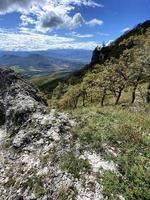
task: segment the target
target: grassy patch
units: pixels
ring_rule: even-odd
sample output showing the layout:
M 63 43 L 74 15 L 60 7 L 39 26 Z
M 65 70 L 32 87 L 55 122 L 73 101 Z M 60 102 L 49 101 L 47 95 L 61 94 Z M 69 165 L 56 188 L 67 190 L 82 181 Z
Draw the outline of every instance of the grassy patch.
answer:
M 74 199 L 77 194 L 77 192 L 75 188 L 74 187 L 66 188 L 63 187 L 61 188 L 60 189 L 58 197 L 58 200 L 67 200 Z
M 101 108 L 94 106 L 89 108 L 78 109 L 71 111 L 74 117 L 78 120 L 79 124 L 78 127 L 74 128 L 72 132 L 74 139 L 79 141 L 81 143 L 82 149 L 88 149 L 97 151 L 102 153 L 105 158 L 112 160 L 116 163 L 118 167 L 119 175 L 109 171 L 105 171 L 98 179 L 103 186 L 103 192 L 104 196 L 110 199 L 114 200 L 119 199 L 119 195 L 123 195 L 126 199 L 135 200 L 139 200 L 143 199 L 148 200 L 150 195 L 149 189 L 150 185 L 150 177 L 149 173 L 150 167 L 149 151 L 150 141 L 150 113 L 142 112 L 134 112 L 127 108 L 123 109 L 118 107 L 109 107 Z M 106 150 L 110 147 L 112 147 L 119 150 L 116 158 Z
M 91 167 L 88 161 L 86 160 L 80 159 L 75 156 L 73 152 L 69 152 L 67 153 L 66 153 L 60 157 L 60 165 L 63 170 L 67 170 L 70 173 L 76 178 L 80 178 L 80 173 L 83 172 L 89 172 L 91 168 Z
M 36 197 L 40 198 L 38 197 L 44 196 L 45 192 L 43 180 L 43 177 L 37 177 L 36 173 L 33 171 L 33 173 L 32 177 L 28 177 L 28 178 L 25 184 L 24 189 L 25 190 L 28 186 L 32 191 L 33 189 L 34 193 L 36 196 Z

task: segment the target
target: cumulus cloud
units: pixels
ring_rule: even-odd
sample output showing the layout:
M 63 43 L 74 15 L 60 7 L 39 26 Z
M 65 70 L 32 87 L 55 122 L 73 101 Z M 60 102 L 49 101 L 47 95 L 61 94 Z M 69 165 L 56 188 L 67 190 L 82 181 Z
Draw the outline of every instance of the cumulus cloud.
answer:
M 44 28 L 58 27 L 58 26 L 63 24 L 63 19 L 55 13 L 52 11 L 50 12 L 48 12 L 43 15 L 40 20 L 40 25 Z
M 70 35 L 70 37 L 63 37 L 56 35 L 47 35 L 43 33 L 57 29 L 67 29 L 72 30 L 82 26 L 84 24 L 91 26 L 102 25 L 103 21 L 96 19 L 87 22 L 83 17 L 81 13 L 75 12 L 77 7 L 84 6 L 93 7 L 103 7 L 103 5 L 97 3 L 93 0 L 0 0 L 0 15 L 16 11 L 20 13 L 20 25 L 18 28 L 18 33 L 5 30 L 5 31 L 0 29 L 0 41 L 1 45 L 0 48 L 4 50 L 13 50 L 17 51 L 18 50 L 22 51 L 25 50 L 29 51 L 36 50 L 43 50 L 59 48 L 74 48 L 93 49 L 98 44 L 94 41 L 86 42 L 77 42 L 77 38 L 89 38 L 94 36 L 90 34 L 83 35 L 81 34 Z M 71 14 L 74 13 L 74 15 Z
M 71 6 L 72 10 L 74 7 L 72 6 L 80 6 L 82 5 L 92 7 L 103 7 L 103 5 L 102 4 L 96 3 L 92 0 L 0 0 L 0 12 L 3 13 L 15 11 L 19 11 L 26 10 L 30 9 L 33 5 L 39 6 L 44 5 L 42 6 L 47 6 L 52 5 L 58 7 L 56 6 L 62 5 L 67 6 Z
M 76 6 L 100 7 L 104 7 L 102 5 L 92 0 L 0 0 L 0 14 L 3 14 L 9 12 L 17 11 L 23 14 L 21 16 L 20 18 L 21 22 L 21 26 L 27 26 L 30 24 L 34 25 L 35 29 L 42 32 L 46 32 L 56 28 L 56 29 L 61 28 L 63 28 L 74 29 L 79 27 L 86 23 L 87 24 L 91 26 L 98 25 L 100 25 L 104 22 L 100 21 L 102 20 L 94 19 L 88 22 L 84 19 L 80 13 L 75 13 L 74 16 L 70 16 L 70 12 L 76 8 Z
M 56 35 L 50 35 L 40 34 L 32 32 L 28 32 L 28 30 L 26 29 L 22 30 L 23 32 L 18 33 L 10 32 L 7 30 L 0 29 L 0 41 L 1 47 L 0 45 L 0 50 L 11 51 L 32 51 L 54 49 L 59 49 L 57 48 L 64 49 L 69 49 L 67 48 L 74 49 L 93 49 L 96 45 L 97 47 L 97 43 L 93 41 L 89 42 L 77 42 L 74 38 L 70 37 L 63 37 Z M 6 39 L 7 37 L 7 41 Z
M 25 15 L 21 15 L 20 19 L 22 22 L 21 21 L 21 26 L 27 26 L 29 24 L 35 24 L 35 20 L 30 17 Z
M 101 20 L 95 18 L 85 23 L 90 26 L 95 26 L 99 25 L 99 26 L 103 25 L 104 22 Z
M 66 28 L 66 27 L 71 29 L 81 26 L 84 22 L 84 20 L 80 13 L 76 13 L 72 18 L 67 15 L 58 16 L 56 13 L 52 12 L 47 12 L 45 15 L 44 14 L 40 20 L 40 26 L 44 28 L 52 28 L 56 27 L 54 28 L 61 27 L 59 28 L 63 27 Z
M 21 12 L 24 11 L 28 10 L 34 3 L 38 3 L 40 6 L 40 3 L 44 2 L 44 0 L 0 0 L 0 13 L 3 14 L 10 12 L 17 11 Z
M 70 24 L 69 25 L 71 29 L 74 28 L 76 28 L 82 25 L 84 22 L 85 21 L 80 13 L 76 13 L 70 21 Z M 66 25 L 67 25 L 67 24 L 66 23 Z
M 95 19 L 88 21 L 85 20 L 80 13 L 76 13 L 73 17 L 68 16 L 67 14 L 63 15 L 59 15 L 59 17 L 56 13 L 52 12 L 47 12 L 41 17 L 39 23 L 38 21 L 38 26 L 37 26 L 39 31 L 42 30 L 43 30 L 43 28 L 65 28 L 74 29 L 79 27 L 83 25 L 84 24 L 88 25 L 92 27 L 93 26 L 99 26 L 103 24 L 104 22 L 101 20 Z M 44 32 L 46 31 L 42 31 Z M 45 30 L 47 31 L 46 29 Z

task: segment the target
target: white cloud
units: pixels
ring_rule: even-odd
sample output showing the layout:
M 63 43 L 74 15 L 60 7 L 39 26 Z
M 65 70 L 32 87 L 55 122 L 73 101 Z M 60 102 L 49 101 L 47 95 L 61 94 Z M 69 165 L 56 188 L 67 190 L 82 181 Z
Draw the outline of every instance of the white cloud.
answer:
M 101 20 L 94 18 L 96 19 L 89 20 L 91 21 L 86 22 L 86 24 L 90 26 L 94 26 L 99 25 L 99 26 L 103 25 L 104 22 Z
M 110 34 L 106 33 L 98 32 L 95 34 L 81 34 L 74 31 L 69 34 L 65 34 L 67 35 L 74 36 L 72 37 L 85 38 L 91 38 L 95 36 L 95 35 L 106 36 L 110 36 Z
M 101 4 L 93 2 L 95 1 L 89 0 L 60 0 L 59 2 L 63 3 L 61 4 L 67 4 L 65 5 L 69 4 L 67 5 L 72 4 L 80 6 L 82 5 L 92 7 L 105 7 Z
M 110 34 L 109 33 L 97 32 L 98 35 L 103 36 L 110 36 Z
M 76 13 L 73 17 L 74 18 L 70 18 L 70 21 L 68 17 L 67 16 L 68 20 L 67 19 L 64 25 L 69 28 L 72 29 L 79 27 L 83 24 L 84 24 L 85 20 L 84 19 L 80 13 Z
M 80 34 L 76 32 L 72 32 L 70 35 L 74 37 L 81 38 L 91 38 L 95 36 L 92 34 Z
M 46 0 L 0 0 L 0 14 L 3 14 L 15 11 L 22 12 L 24 12 L 28 10 L 34 3 L 38 3 L 39 5 Z
M 86 23 L 90 25 L 90 26 L 99 25 L 100 25 L 104 22 L 100 21 L 102 20 L 94 19 L 88 22 L 84 19 L 80 13 L 75 13 L 74 16 L 70 16 L 70 12 L 76 8 L 78 5 L 78 7 L 82 6 L 95 7 L 102 7 L 104 6 L 98 3 L 97 3 L 93 0 L 0 0 L 0 14 L 4 14 L 8 12 L 18 11 L 18 12 L 22 13 L 21 18 L 20 16 L 21 22 L 20 26 L 27 26 L 30 24 L 34 25 L 34 28 L 39 31 L 44 32 L 50 31 L 53 29 L 63 28 L 74 29 L 79 27 Z
M 41 6 L 43 7 L 41 8 L 48 9 L 48 7 L 56 7 L 63 6 L 65 9 L 65 7 L 70 10 L 70 9 L 74 9 L 74 6 L 81 6 L 98 7 L 103 7 L 103 5 L 95 2 L 96 1 L 90 0 L 0 0 L 0 13 L 2 14 L 7 12 L 11 12 L 15 11 L 22 12 L 26 10 L 26 12 L 30 12 L 34 6 L 37 7 Z
M 50 35 L 40 34 L 32 32 L 28 32 L 28 30 L 26 29 L 22 30 L 22 32 L 18 33 L 10 32 L 6 30 L 0 29 L 0 41 L 1 47 L 0 45 L 0 50 L 11 51 L 29 51 L 55 49 L 59 48 L 62 49 L 68 48 L 72 49 L 91 49 L 95 48 L 96 45 L 97 47 L 97 43 L 93 41 L 89 42 L 77 42 L 74 38 L 70 37 L 63 37 L 56 35 Z
M 29 24 L 35 24 L 35 20 L 34 20 L 30 17 L 25 15 L 21 15 L 21 17 L 20 18 L 22 22 L 21 21 L 21 26 L 27 26 Z
M 132 29 L 128 27 L 127 27 L 125 28 L 120 32 L 124 33 L 129 31 L 130 30 Z
M 18 32 L 9 31 L 0 29 L 0 45 L 1 43 L 0 49 L 5 50 L 13 50 L 18 51 L 16 50 L 22 51 L 43 50 L 59 48 L 66 48 L 89 49 L 93 49 L 98 44 L 94 41 L 86 42 L 77 42 L 77 38 L 91 38 L 94 36 L 91 34 L 79 34 L 77 33 L 68 37 L 63 37 L 56 35 L 51 35 L 41 34 L 50 31 L 57 29 L 67 29 L 72 30 L 77 28 L 85 24 L 92 26 L 97 25 L 102 25 L 103 21 L 96 19 L 87 22 L 83 17 L 81 13 L 75 12 L 77 7 L 83 6 L 92 7 L 104 7 L 99 3 L 97 3 L 93 0 L 0 0 L 0 15 L 16 11 L 21 14 L 20 18 L 21 22 L 18 28 Z M 72 17 L 72 10 L 75 13 Z
M 18 31 L 19 29 L 19 33 L 31 34 L 29 33 L 33 32 L 35 31 L 31 29 L 26 27 L 19 27 Z
M 61 16 L 58 15 L 52 11 L 48 12 L 46 12 L 41 18 L 39 22 L 41 27 L 46 28 L 50 28 L 57 27 L 63 24 L 63 20 Z
M 56 13 L 52 12 L 48 12 L 44 14 L 36 24 L 36 29 L 40 32 L 46 32 L 55 29 L 74 29 L 79 27 L 83 25 L 85 21 L 80 13 L 76 13 L 73 17 L 69 17 L 69 16 L 65 14 L 66 15 L 56 15 Z

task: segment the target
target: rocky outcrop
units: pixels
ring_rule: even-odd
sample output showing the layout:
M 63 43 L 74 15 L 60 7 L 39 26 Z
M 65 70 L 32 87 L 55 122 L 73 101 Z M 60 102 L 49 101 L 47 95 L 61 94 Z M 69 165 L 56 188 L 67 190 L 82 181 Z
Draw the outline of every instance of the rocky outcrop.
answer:
M 30 86 L 27 82 L 17 75 L 11 70 L 4 70 L 0 69 L 0 104 L 1 116 L 4 118 L 1 120 L 0 139 L 0 160 L 2 161 L 0 164 L 0 194 L 1 200 L 11 199 L 10 200 L 24 199 L 22 200 L 31 199 L 58 199 L 56 197 L 59 193 L 59 189 L 70 177 L 70 175 L 65 174 L 53 160 L 56 157 L 60 155 L 69 148 L 68 140 L 70 139 L 70 135 L 68 131 L 71 127 L 73 122 L 64 114 L 58 113 L 54 110 L 50 110 L 45 106 L 45 102 L 37 95 L 37 91 Z M 57 178 L 58 183 L 54 184 Z
M 100 63 L 99 64 L 105 63 L 104 62 L 109 56 L 110 50 L 110 46 L 103 47 L 99 47 L 97 46 L 93 52 L 92 59 L 91 58 L 91 63 L 92 65 Z
M 96 47 L 93 52 L 91 63 L 92 64 L 98 63 L 103 61 L 104 59 L 104 55 L 101 51 L 101 48 L 100 47 Z
M 103 169 L 115 170 L 115 164 L 103 161 L 99 154 L 97 155 L 90 152 L 79 152 L 80 144 L 73 139 L 70 129 L 75 125 L 75 122 L 69 118 L 67 114 L 57 112 L 56 110 L 47 108 L 42 98 L 37 95 L 37 91 L 31 87 L 32 86 L 11 70 L 4 70 L 0 69 L 0 107 L 2 119 L 0 129 L 0 200 L 7 200 L 73 200 L 99 200 L 103 199 L 101 187 L 97 181 L 96 175 L 99 170 Z M 75 164 L 71 164 L 74 162 L 73 157 L 75 160 Z

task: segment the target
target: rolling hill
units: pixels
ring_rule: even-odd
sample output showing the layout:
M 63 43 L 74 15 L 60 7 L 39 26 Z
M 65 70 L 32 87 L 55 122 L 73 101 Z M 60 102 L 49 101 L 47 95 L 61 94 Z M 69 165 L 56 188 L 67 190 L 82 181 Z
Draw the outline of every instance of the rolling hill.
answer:
M 3 67 L 7 67 L 13 69 L 17 72 L 22 74 L 26 77 L 29 78 L 35 76 L 42 76 L 59 71 L 63 70 L 64 72 L 69 73 L 79 69 L 83 66 L 83 63 L 78 61 L 75 61 L 67 60 L 59 58 L 55 58 L 43 55 L 37 54 L 31 54 L 22 56 L 24 55 L 6 54 L 1 56 L 0 59 L 0 67 L 5 68 Z

